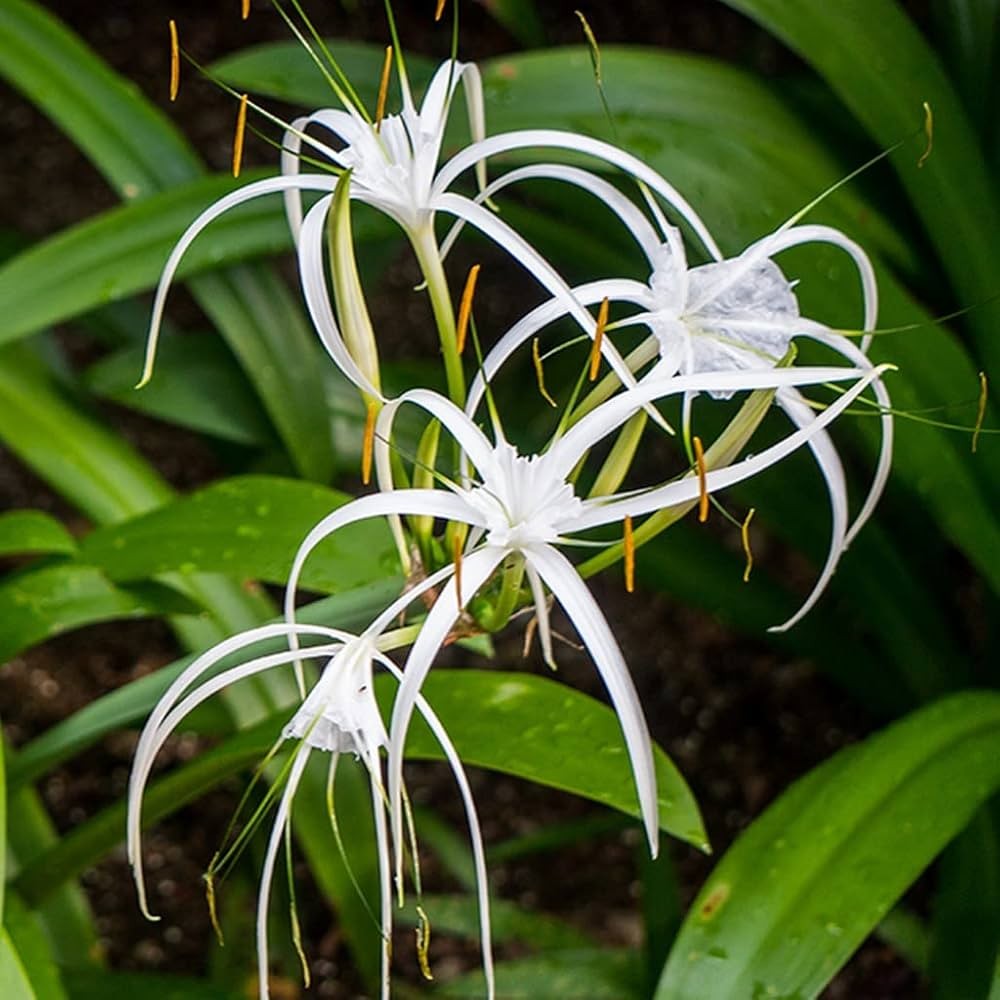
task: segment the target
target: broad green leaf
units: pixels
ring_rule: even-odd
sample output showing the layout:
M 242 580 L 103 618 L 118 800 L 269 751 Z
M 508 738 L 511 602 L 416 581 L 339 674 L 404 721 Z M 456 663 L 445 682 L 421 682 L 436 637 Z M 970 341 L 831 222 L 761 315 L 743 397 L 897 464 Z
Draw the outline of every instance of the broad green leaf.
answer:
M 231 176 L 203 177 L 98 215 L 30 248 L 0 267 L 0 296 L 5 306 L 0 335 L 0 342 L 11 340 L 154 286 L 174 245 L 193 220 L 212 203 L 244 183 L 261 178 L 261 171 L 235 182 Z M 291 242 L 279 199 L 258 199 L 225 214 L 211 227 L 205 237 L 196 241 L 180 265 L 180 278 L 242 260 L 287 249 Z M 137 381 L 141 368 L 133 376 L 133 384 Z
M 1000 842 L 995 812 L 988 807 L 980 811 L 973 821 L 945 851 L 938 867 L 937 890 L 934 900 L 929 969 L 932 997 L 936 1000 L 952 1000 L 957 997 L 984 1000 L 988 996 L 995 966 L 1000 955 L 997 929 L 1000 925 Z
M 3 849 L 0 853 L 0 918 L 4 911 L 4 894 L 7 876 L 6 866 L 7 842 L 7 792 L 6 763 L 4 759 L 4 742 L 0 731 L 0 837 Z
M 82 542 L 81 557 L 105 569 L 113 580 L 143 579 L 171 571 L 186 573 L 217 571 L 242 579 L 252 578 L 280 584 L 286 581 L 296 550 L 309 530 L 322 518 L 351 499 L 343 493 L 296 480 L 247 475 L 223 480 L 148 515 L 92 533 Z M 302 583 L 308 588 L 331 592 L 355 588 L 398 572 L 398 561 L 388 529 L 380 518 L 346 528 L 321 544 L 306 565 Z
M 25 745 L 8 762 L 8 779 L 12 787 L 20 787 L 37 779 L 55 767 L 89 747 L 114 729 L 139 723 L 147 716 L 168 687 L 193 660 L 194 656 L 187 656 L 100 697 Z M 401 591 L 402 581 L 398 578 L 390 578 L 373 585 L 323 599 L 300 609 L 299 618 L 302 622 L 355 630 L 363 629 Z M 261 654 L 282 648 L 282 642 L 260 643 Z M 238 657 L 220 661 L 219 670 L 239 664 Z
M 564 921 L 554 917 L 531 912 L 510 901 L 493 898 L 490 903 L 492 942 L 496 945 L 518 942 L 543 952 L 556 950 L 585 948 L 594 943 L 586 934 Z M 427 914 L 434 935 L 441 933 L 451 934 L 477 940 L 479 936 L 478 900 L 473 895 L 445 896 L 423 894 L 420 904 Z M 399 914 L 396 921 L 409 926 L 417 926 L 418 916 L 413 909 L 408 908 Z
M 66 994 L 50 943 L 36 914 L 32 912 L 13 894 L 7 895 L 3 915 L 3 953 L 0 959 L 0 994 L 6 1000 L 17 996 L 16 987 L 9 992 L 6 988 L 8 975 L 23 989 L 22 975 L 30 985 L 27 995 L 42 1000 L 66 1000 Z
M 995 335 L 1000 309 L 995 299 L 1000 252 L 994 236 L 1000 227 L 1000 208 L 977 138 L 935 53 L 895 0 L 838 0 L 806 0 L 791 5 L 780 0 L 724 0 L 727 4 L 759 21 L 812 65 L 884 149 L 913 133 L 922 126 L 924 101 L 932 107 L 935 123 L 933 151 L 922 165 L 908 146 L 893 156 L 891 161 L 937 249 L 941 265 L 951 279 L 961 304 L 978 306 L 966 318 L 976 335 L 981 364 L 993 372 L 1000 367 L 1000 346 Z
M 439 671 L 428 676 L 423 692 L 448 731 L 464 763 L 495 770 L 583 796 L 636 817 L 640 813 L 616 714 L 596 700 L 546 678 L 492 671 Z M 289 710 L 241 732 L 151 786 L 145 798 L 144 817 L 147 824 L 174 812 L 222 779 L 263 759 L 288 717 Z M 125 803 L 119 802 L 67 833 L 59 843 L 33 860 L 15 879 L 15 886 L 32 905 L 41 901 L 65 881 L 101 857 L 124 837 Z M 662 829 L 704 850 L 707 841 L 697 806 L 684 780 L 664 752 L 654 746 Z M 443 760 L 443 755 L 426 724 L 414 721 L 405 751 L 408 759 Z M 319 834 L 330 826 L 320 809 L 312 809 L 308 819 L 310 857 L 323 849 Z M 384 713 L 390 705 L 396 689 L 390 678 L 377 678 L 377 694 Z
M 0 991 L 4 997 L 10 1000 L 36 1000 L 36 995 L 32 987 L 26 968 L 12 941 L 8 930 L 4 927 L 0 927 Z
M 30 646 L 80 626 L 122 618 L 168 614 L 190 614 L 200 612 L 200 607 L 176 592 L 156 583 L 146 583 L 128 589 L 112 584 L 102 571 L 92 566 L 69 563 L 61 563 L 21 573 L 0 583 L 0 661 L 5 661 Z
M 643 994 L 642 966 L 634 951 L 592 948 L 569 950 L 544 956 L 503 961 L 496 964 L 497 996 L 505 998 L 527 998 L 558 997 L 563 1000 L 638 1000 Z M 472 973 L 443 984 L 437 995 L 458 999 L 483 995 L 484 986 L 482 973 Z
M 674 946 L 656 995 L 659 1000 L 745 998 L 750 987 L 761 996 L 815 997 L 910 884 L 1000 784 L 1000 757 L 995 751 L 1000 732 L 1000 694 L 979 692 L 954 695 L 914 714 L 856 746 L 844 750 L 796 783 L 744 832 L 719 863 L 694 902 Z
M 246 378 L 234 364 L 232 356 L 216 338 L 199 335 L 164 339 L 158 352 L 156 377 L 140 390 L 135 389 L 137 373 L 142 371 L 144 349 L 139 346 L 124 347 L 91 366 L 86 372 L 85 383 L 92 392 L 130 408 L 172 423 L 240 444 L 261 446 L 274 442 L 273 430 Z
M 67 991 L 69 1000 L 106 1000 L 110 997 L 123 996 L 144 996 L 161 1000 L 246 1000 L 245 992 L 235 992 L 202 980 L 180 976 L 92 969 L 83 971 L 74 970 L 67 977 L 68 984 Z
M 34 510 L 17 510 L 0 515 L 0 555 L 25 554 L 67 554 L 76 551 L 76 543 L 74 539 L 58 520 L 45 512 Z
M 56 121 L 128 201 L 198 178 L 204 168 L 167 119 L 141 96 L 136 88 L 116 75 L 74 35 L 41 7 L 23 0 L 13 0 L 0 10 L 0 72 Z M 214 322 L 254 384 L 297 469 L 307 477 L 325 482 L 332 474 L 333 460 L 319 374 L 320 350 L 293 299 L 268 269 L 246 265 L 192 279 L 188 287 Z

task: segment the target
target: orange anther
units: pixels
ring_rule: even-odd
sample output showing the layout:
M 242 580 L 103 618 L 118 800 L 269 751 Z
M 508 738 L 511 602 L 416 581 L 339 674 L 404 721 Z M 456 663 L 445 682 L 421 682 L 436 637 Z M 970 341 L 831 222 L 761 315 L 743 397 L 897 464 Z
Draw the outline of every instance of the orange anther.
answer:
M 635 575 L 635 546 L 632 517 L 626 514 L 623 525 L 624 529 L 623 543 L 624 549 L 624 562 L 625 588 L 628 593 L 634 593 Z
M 376 107 L 375 126 L 377 132 L 385 113 L 392 63 L 393 49 L 391 45 L 386 47 L 381 75 Z
M 446 0 L 437 0 L 437 4 L 434 18 L 435 22 L 440 21 L 443 14 L 444 8 L 446 4 Z
M 698 520 L 702 523 L 707 522 L 709 511 L 709 495 L 707 489 L 707 473 L 702 442 L 698 436 L 693 436 L 693 442 L 696 465 L 699 482 L 699 507 Z
M 461 533 L 456 532 L 453 537 L 452 551 L 454 568 L 455 566 L 454 575 L 458 605 L 460 609 L 462 605 L 462 555 L 463 539 Z
M 240 99 L 240 103 L 238 112 L 233 146 L 232 167 L 233 178 L 238 178 L 241 170 L 247 112 L 248 94 L 243 94 Z
M 590 382 L 596 380 L 600 365 L 602 343 L 608 319 L 609 307 L 609 301 L 606 296 L 601 303 L 598 314 L 590 358 L 589 378 Z
M 367 407 L 363 441 L 362 460 L 362 481 L 364 485 L 369 485 L 371 478 L 375 431 L 375 424 L 378 408 L 376 403 L 370 402 Z
M 242 20 L 247 20 L 249 16 L 250 12 L 251 0 L 241 0 L 241 16 Z
M 170 43 L 171 47 L 170 66 L 169 98 L 171 102 L 175 101 L 179 90 L 180 74 L 179 42 L 176 22 L 170 18 L 169 23 Z
M 471 314 L 472 303 L 480 268 L 480 264 L 475 264 L 470 269 L 460 302 L 457 324 L 456 339 L 457 350 L 460 355 L 463 353 Z

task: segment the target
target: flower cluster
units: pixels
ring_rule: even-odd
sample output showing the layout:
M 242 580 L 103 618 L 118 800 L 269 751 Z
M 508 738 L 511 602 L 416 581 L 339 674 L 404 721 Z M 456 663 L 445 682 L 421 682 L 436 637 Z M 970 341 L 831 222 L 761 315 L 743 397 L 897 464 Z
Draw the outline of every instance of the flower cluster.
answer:
M 239 635 L 199 657 L 169 688 L 142 732 L 129 792 L 129 850 L 145 911 L 140 845 L 141 800 L 157 750 L 193 708 L 234 681 L 284 665 L 295 669 L 304 698 L 281 735 L 294 745 L 265 857 L 257 918 L 261 997 L 267 997 L 267 907 L 277 852 L 290 823 L 292 799 L 309 758 L 318 750 L 329 753 L 331 770 L 343 751 L 359 759 L 369 773 L 381 868 L 384 997 L 388 992 L 392 877 L 401 891 L 407 814 L 402 777 L 406 734 L 414 711 L 421 713 L 440 743 L 463 796 L 477 868 L 487 996 L 493 995 L 485 864 L 475 809 L 459 756 L 420 690 L 440 648 L 457 635 L 498 630 L 521 608 L 531 610 L 545 660 L 554 665 L 550 603 L 559 602 L 593 660 L 621 724 L 650 851 L 657 851 L 659 820 L 651 741 L 633 679 L 604 614 L 565 548 L 575 545 L 618 546 L 630 569 L 640 518 L 653 528 L 730 486 L 747 480 L 803 447 L 810 448 L 827 485 L 833 516 L 829 554 L 816 586 L 787 628 L 818 599 L 845 548 L 872 512 L 889 471 L 892 425 L 882 372 L 845 335 L 802 315 L 795 290 L 775 259 L 783 250 L 807 242 L 826 242 L 845 252 L 857 268 L 863 299 L 862 329 L 873 330 L 877 311 L 876 279 L 864 250 L 836 229 L 793 222 L 726 259 L 704 223 L 674 186 L 633 155 L 596 139 L 551 129 L 485 136 L 482 87 L 476 66 L 448 60 L 435 73 L 418 111 L 401 64 L 402 110 L 374 121 L 350 99 L 341 110 L 320 110 L 286 127 L 279 176 L 247 185 L 208 208 L 184 234 L 165 267 L 154 306 L 146 373 L 151 369 L 164 301 L 178 263 L 195 236 L 230 207 L 277 191 L 284 195 L 306 305 L 323 346 L 368 404 L 365 444 L 378 488 L 327 515 L 305 538 L 295 557 L 286 595 L 285 622 Z M 423 274 L 442 348 L 448 395 L 416 386 L 391 399 L 382 391 L 377 342 L 352 254 L 349 205 L 353 199 L 382 211 L 402 227 Z M 554 265 L 495 213 L 492 200 L 513 184 L 540 178 L 572 184 L 611 210 L 648 260 L 648 281 L 613 275 L 571 288 Z M 409 582 L 404 594 L 358 634 L 296 623 L 297 582 L 314 547 L 346 526 L 368 518 L 389 519 Z M 523 454 L 511 440 L 490 388 L 495 380 L 533 342 L 536 367 L 542 372 L 535 338 L 568 317 L 593 345 L 586 366 L 593 384 L 569 406 L 543 449 Z M 461 347 L 469 322 L 471 284 L 456 314 L 442 262 L 465 224 L 473 226 L 520 262 L 548 297 L 480 352 L 470 386 Z M 871 489 L 851 524 L 844 471 L 828 426 L 869 387 L 882 413 L 882 450 Z M 690 456 L 679 475 L 636 487 L 633 458 L 641 435 L 671 430 L 659 407 L 674 400 L 680 408 L 681 439 Z M 487 184 L 486 160 L 513 150 L 573 152 L 618 173 L 622 186 L 577 165 L 541 163 L 515 168 Z M 412 465 L 412 485 L 395 485 L 405 460 L 394 448 L 394 421 L 403 405 L 422 410 L 433 432 Z M 708 449 L 692 433 L 692 405 L 698 395 L 724 400 L 738 392 L 752 395 Z M 460 85 L 465 88 L 473 141 L 445 163 L 439 163 L 450 106 Z M 789 433 L 750 456 L 740 457 L 772 400 L 791 420 Z M 794 366 L 795 338 L 816 340 L 840 357 L 841 364 Z M 373 673 L 378 666 L 399 682 L 387 727 L 374 698 Z M 696 236 L 709 262 L 690 267 L 682 235 L 668 213 Z M 805 387 L 842 384 L 834 403 L 817 408 L 803 395 Z M 630 328 L 644 328 L 646 336 L 625 355 L 614 344 Z M 590 487 L 581 470 L 602 446 L 607 457 Z M 254 656 L 257 643 L 279 637 L 287 648 Z M 442 244 L 435 223 L 439 213 L 457 220 Z M 468 170 L 479 180 L 474 196 L 455 189 Z M 319 661 L 323 668 L 307 694 L 305 661 Z M 220 670 L 221 661 L 237 652 L 242 664 Z M 386 653 L 410 647 L 400 667 Z M 438 447 L 439 429 L 452 438 L 448 447 Z M 303 193 L 320 196 L 305 209 Z M 485 403 L 488 433 L 478 420 Z M 643 197 L 624 194 L 631 183 Z

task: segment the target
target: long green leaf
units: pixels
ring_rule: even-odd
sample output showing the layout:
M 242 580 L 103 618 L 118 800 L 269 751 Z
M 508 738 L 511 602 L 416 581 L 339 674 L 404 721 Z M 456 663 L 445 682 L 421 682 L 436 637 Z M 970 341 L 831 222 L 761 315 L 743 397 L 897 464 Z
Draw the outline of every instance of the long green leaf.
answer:
M 18 989 L 24 989 L 24 979 L 29 985 L 26 995 L 41 1000 L 66 1000 L 67 996 L 55 960 L 52 947 L 35 913 L 31 912 L 15 895 L 9 893 L 4 907 L 3 941 L 0 945 L 0 993 L 5 999 L 19 997 Z M 8 976 L 14 980 L 10 992 L 6 989 Z
M 12 1000 L 36 1000 L 36 995 L 32 987 L 27 971 L 19 954 L 16 949 L 6 928 L 0 927 L 0 990 L 5 998 Z
M 544 678 L 491 671 L 442 671 L 430 674 L 423 691 L 449 733 L 463 761 L 581 795 L 636 817 L 640 813 L 617 719 L 610 709 L 588 696 Z M 168 815 L 231 774 L 263 758 L 287 719 L 287 712 L 244 731 L 149 788 L 143 813 L 148 823 Z M 30 903 L 36 904 L 123 839 L 125 804 L 120 801 L 70 832 L 56 845 L 32 861 L 14 880 L 17 888 Z M 682 777 L 661 749 L 655 748 L 661 828 L 701 848 L 708 844 L 696 804 Z M 444 756 L 426 725 L 415 722 L 405 750 L 409 759 L 442 760 Z M 322 850 L 319 834 L 329 829 L 328 820 L 320 824 L 321 811 L 312 809 L 307 822 L 311 851 Z M 376 687 L 384 712 L 396 691 L 391 679 L 380 677 Z
M 688 913 L 656 993 L 658 1000 L 745 998 L 750 988 L 762 996 L 815 997 L 914 879 L 1000 784 L 1000 757 L 994 752 L 1000 733 L 1000 694 L 966 693 L 948 698 L 909 717 L 859 745 L 842 751 L 787 790 L 734 844 L 711 875 Z
M 117 971 L 96 970 L 74 971 L 68 977 L 68 1000 L 106 1000 L 110 997 L 121 996 L 145 996 L 162 1000 L 245 1000 L 245 991 L 236 992 L 202 980 L 179 976 Z
M 0 555 L 32 553 L 43 554 L 67 554 L 76 551 L 76 543 L 69 533 L 57 519 L 41 511 L 31 510 L 17 510 L 0 515 Z
M 139 580 L 169 572 L 222 572 L 241 579 L 258 579 L 278 584 L 286 582 L 294 554 L 308 531 L 322 518 L 351 499 L 343 493 L 301 481 L 259 476 L 229 478 L 144 516 L 94 532 L 82 542 L 81 557 L 105 569 L 113 580 Z M 306 565 L 303 583 L 306 587 L 331 592 L 351 589 L 398 573 L 398 561 L 388 528 L 380 520 L 361 523 L 343 530 L 319 546 Z
M 883 149 L 917 130 L 922 122 L 924 101 L 931 106 L 936 124 L 933 152 L 922 165 L 910 149 L 902 150 L 891 159 L 939 254 L 940 263 L 954 285 L 961 304 L 978 306 L 966 319 L 976 333 L 981 364 L 993 372 L 1000 367 L 1000 343 L 995 336 L 1000 310 L 994 298 L 1000 269 L 1000 250 L 994 237 L 1000 226 L 1000 207 L 980 147 L 959 100 L 932 49 L 895 0 L 805 0 L 792 4 L 777 0 L 723 0 L 772 31 L 815 67 Z
M 140 96 L 138 89 L 119 78 L 52 15 L 27 0 L 10 0 L 0 11 L 0 72 L 61 126 L 126 200 L 132 200 L 198 178 L 204 168 L 167 119 Z M 191 279 L 189 286 L 245 368 L 301 474 L 323 482 L 331 476 L 333 460 L 319 374 L 319 349 L 291 297 L 267 269 L 244 265 L 219 274 Z
M 62 563 L 19 574 L 0 583 L 0 661 L 5 661 L 32 645 L 83 625 L 130 617 L 199 613 L 200 607 L 180 594 L 161 585 L 148 583 L 129 589 L 116 586 L 96 567 L 72 563 Z

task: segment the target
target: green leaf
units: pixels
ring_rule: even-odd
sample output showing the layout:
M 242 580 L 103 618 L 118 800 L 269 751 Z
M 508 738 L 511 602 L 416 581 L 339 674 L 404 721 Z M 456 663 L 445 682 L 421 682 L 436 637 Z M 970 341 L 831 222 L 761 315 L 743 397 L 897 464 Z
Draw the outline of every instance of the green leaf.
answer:
M 918 712 L 856 746 L 842 751 L 794 785 L 742 834 L 715 869 L 689 911 L 655 995 L 661 1000 L 746 998 L 748 988 L 762 996 L 814 998 L 911 883 L 1000 783 L 1000 757 L 994 752 L 1000 732 L 1000 695 L 984 692 L 955 695 Z
M 94 969 L 82 971 L 74 970 L 68 977 L 68 1000 L 105 1000 L 109 997 L 122 996 L 144 996 L 161 1000 L 245 1000 L 247 993 L 228 990 L 205 981 L 187 977 Z
M 66 1000 L 66 994 L 50 944 L 36 914 L 29 911 L 16 895 L 8 894 L 4 908 L 4 922 L 0 947 L 0 994 L 6 1000 L 22 995 L 40 1000 Z M 25 987 L 27 980 L 27 993 L 20 993 Z
M 76 550 L 76 541 L 57 519 L 46 513 L 34 510 L 17 510 L 0 515 L 0 555 L 6 555 L 32 553 L 43 554 L 69 554 Z
M 535 0 L 483 0 L 483 5 L 494 18 L 507 29 L 520 44 L 526 47 L 535 47 L 545 44 L 545 32 Z
M 238 444 L 262 446 L 274 442 L 273 430 L 246 378 L 234 364 L 232 356 L 216 338 L 198 335 L 169 338 L 162 341 L 157 357 L 156 376 L 141 390 L 135 390 L 137 375 L 143 368 L 144 349 L 139 346 L 128 346 L 106 357 L 86 370 L 85 383 L 91 391 L 139 412 Z
M 642 970 L 636 953 L 631 951 L 592 948 L 571 950 L 540 957 L 503 961 L 496 964 L 497 997 L 509 998 L 558 997 L 562 1000 L 638 1000 L 642 995 Z M 482 974 L 477 972 L 457 978 L 442 985 L 437 994 L 445 997 L 464 998 L 483 995 L 484 987 Z
M 26 250 L 0 268 L 0 294 L 5 306 L 0 342 L 11 340 L 156 285 L 167 257 L 190 223 L 208 206 L 237 187 L 264 175 L 262 171 L 235 181 L 229 175 L 200 178 L 93 217 Z M 292 244 L 279 199 L 258 199 L 224 214 L 184 257 L 178 273 L 181 278 L 253 257 L 285 250 Z M 137 381 L 141 368 L 133 374 L 133 384 Z
M 1000 346 L 995 335 L 1000 312 L 995 296 L 1000 253 L 994 236 L 1000 227 L 1000 206 L 978 142 L 956 94 L 929 45 L 895 0 L 841 0 L 833 5 L 825 0 L 804 0 L 793 5 L 779 0 L 725 0 L 728 4 L 755 19 L 812 64 L 883 149 L 912 134 L 922 126 L 924 101 L 932 107 L 936 127 L 932 154 L 919 166 L 919 150 L 908 144 L 891 161 L 935 245 L 942 266 L 955 287 L 960 304 L 977 306 L 966 319 L 977 335 L 981 363 L 988 371 L 1000 369 Z
M 0 583 L 0 661 L 4 661 L 36 643 L 81 626 L 114 619 L 165 614 L 190 614 L 200 612 L 200 607 L 178 593 L 162 585 L 151 583 L 127 589 L 113 585 L 102 571 L 92 566 L 63 562 L 19 574 Z
M 934 902 L 929 969 L 931 984 L 931 996 L 936 1000 L 953 1000 L 957 998 L 984 1000 L 988 996 L 995 966 L 1000 955 L 996 931 L 1000 924 L 1000 843 L 995 815 L 988 807 L 983 809 L 961 835 L 944 851 L 938 870 L 938 887 Z
M 307 533 L 320 519 L 351 499 L 346 494 L 301 481 L 261 476 L 230 477 L 143 517 L 93 532 L 81 545 L 82 558 L 104 568 L 113 580 L 139 580 L 171 571 L 192 572 L 217 571 L 242 579 L 257 579 L 280 584 L 286 581 L 295 552 Z M 307 563 L 302 579 L 305 587 L 332 593 L 354 588 L 398 572 L 398 562 L 391 536 L 382 518 L 347 527 L 320 545 Z

